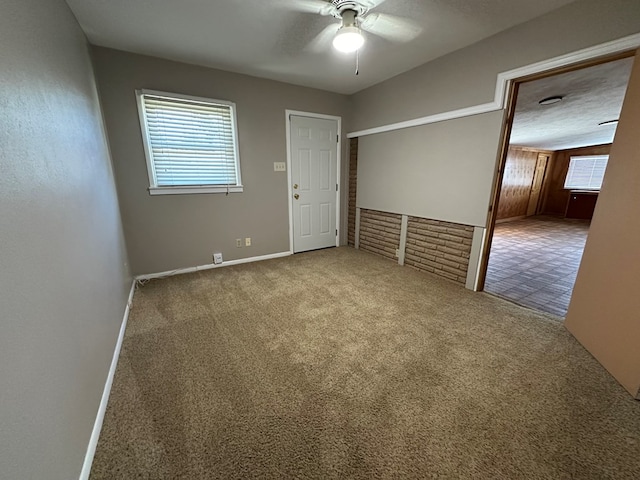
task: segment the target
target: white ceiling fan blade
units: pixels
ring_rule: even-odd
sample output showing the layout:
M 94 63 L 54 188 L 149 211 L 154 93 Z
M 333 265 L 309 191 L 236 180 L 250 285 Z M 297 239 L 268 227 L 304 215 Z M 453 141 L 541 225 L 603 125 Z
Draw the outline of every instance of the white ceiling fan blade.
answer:
M 332 43 L 333 39 L 337 32 L 340 27 L 340 25 L 336 23 L 332 23 L 323 29 L 305 48 L 305 50 L 315 53 L 324 53 L 330 50 Z
M 387 0 L 362 0 L 358 3 L 360 3 L 365 6 L 368 10 L 370 10 L 378 6 L 386 1 Z
M 367 14 L 359 26 L 364 30 L 392 41 L 399 42 L 408 42 L 412 40 L 422 33 L 422 28 L 411 21 L 403 18 L 381 13 L 373 13 Z
M 336 9 L 333 4 L 324 0 L 278 0 L 278 5 L 289 10 L 306 13 L 325 15 L 332 15 Z

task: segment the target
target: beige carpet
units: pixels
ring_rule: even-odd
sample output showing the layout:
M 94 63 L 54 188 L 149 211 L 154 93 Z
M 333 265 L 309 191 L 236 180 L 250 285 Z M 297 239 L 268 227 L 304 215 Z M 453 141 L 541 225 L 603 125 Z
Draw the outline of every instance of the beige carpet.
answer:
M 339 248 L 152 281 L 137 291 L 91 475 L 96 479 L 388 478 L 491 478 L 495 479 L 636 478 L 640 477 L 640 403 L 632 399 L 554 318 L 538 314 L 489 295 L 470 292 L 450 282 L 350 248 Z

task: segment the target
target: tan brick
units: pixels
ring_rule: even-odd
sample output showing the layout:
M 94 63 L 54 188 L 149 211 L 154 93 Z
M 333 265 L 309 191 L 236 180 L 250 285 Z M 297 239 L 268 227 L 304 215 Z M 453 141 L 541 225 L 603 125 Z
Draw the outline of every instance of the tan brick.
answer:
M 443 267 L 442 266 L 435 262 L 426 258 L 421 258 L 419 263 L 425 265 L 426 265 L 434 269 L 435 270 L 441 269 Z
M 407 243 L 405 253 L 405 265 L 440 276 L 459 283 L 464 283 L 466 279 L 473 227 L 435 220 L 409 216 L 407 230 Z M 364 249 L 395 260 L 395 251 L 399 244 L 401 215 L 391 213 L 368 210 L 361 210 L 361 243 Z
M 446 253 L 445 252 L 444 257 L 444 258 L 451 261 L 457 262 L 461 265 L 468 265 L 468 255 L 465 254 L 461 255 L 453 255 Z
M 442 233 L 440 235 L 439 233 L 439 238 L 450 241 L 456 243 L 462 243 L 462 239 L 461 238 L 450 234 Z
M 443 257 L 438 257 L 437 262 L 442 265 L 446 265 L 457 269 L 460 268 L 462 259 L 458 259 L 458 261 L 453 261 L 449 259 L 447 259 Z
M 465 274 L 465 272 L 464 271 L 460 269 L 454 268 L 444 265 L 442 267 L 442 271 L 450 273 L 457 276 L 461 276 Z
M 444 271 L 442 271 L 437 274 L 439 275 L 454 281 L 459 282 L 458 278 L 460 278 L 455 274 Z
M 349 148 L 350 152 L 349 161 L 349 169 L 348 216 L 348 226 L 347 231 L 348 245 L 353 246 L 355 245 L 355 224 L 356 210 L 357 168 L 358 146 L 358 138 L 351 138 Z
M 467 251 L 470 251 L 470 245 L 463 242 L 445 241 L 445 245 L 449 247 Z
M 448 233 L 448 229 L 445 227 L 437 225 L 428 225 L 426 229 L 428 231 L 433 232 L 444 233 Z
M 434 239 L 427 239 L 426 241 L 416 240 L 416 245 L 419 246 L 423 247 L 426 249 L 430 250 L 434 250 L 440 245 L 444 245 L 444 241 L 440 239 L 436 238 L 432 238 Z
M 410 266 L 419 270 L 424 271 L 431 273 L 435 273 L 435 269 L 431 267 L 421 264 L 417 264 L 413 265 L 410 265 Z
M 435 248 L 439 251 L 443 252 L 443 253 L 455 256 L 460 256 L 464 255 L 464 251 L 460 249 L 454 248 L 447 246 L 441 245 L 439 245 Z

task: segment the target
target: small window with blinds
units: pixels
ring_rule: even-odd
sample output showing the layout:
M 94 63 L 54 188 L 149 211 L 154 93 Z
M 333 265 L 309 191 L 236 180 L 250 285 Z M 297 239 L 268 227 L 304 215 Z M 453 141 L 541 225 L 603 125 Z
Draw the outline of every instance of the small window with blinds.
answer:
M 600 190 L 603 180 L 608 160 L 608 155 L 598 155 L 594 156 L 571 156 L 567 175 L 565 180 L 564 189 L 571 189 Z
M 235 108 L 235 104 L 230 102 L 140 89 L 137 93 L 139 111 L 149 178 L 149 191 L 152 195 L 161 194 L 217 193 L 242 192 L 240 173 Z

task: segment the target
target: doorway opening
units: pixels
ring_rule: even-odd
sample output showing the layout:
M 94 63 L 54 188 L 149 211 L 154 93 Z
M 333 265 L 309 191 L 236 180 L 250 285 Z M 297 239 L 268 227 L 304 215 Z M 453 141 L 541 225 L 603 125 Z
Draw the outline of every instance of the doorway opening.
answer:
M 564 317 L 567 311 L 607 162 L 609 152 L 633 63 L 632 53 L 518 81 L 513 84 L 505 136 L 506 144 L 497 182 L 485 260 L 483 290 L 530 308 Z

